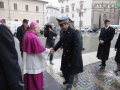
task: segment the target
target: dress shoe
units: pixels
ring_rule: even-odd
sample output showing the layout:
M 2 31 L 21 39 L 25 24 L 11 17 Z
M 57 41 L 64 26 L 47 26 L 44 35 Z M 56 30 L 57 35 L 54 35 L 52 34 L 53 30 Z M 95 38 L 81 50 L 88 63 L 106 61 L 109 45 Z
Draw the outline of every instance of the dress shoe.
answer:
M 72 84 L 68 84 L 66 90 L 71 90 L 72 88 Z
M 50 63 L 51 65 L 55 65 L 54 64 L 51 60 Z
M 105 69 L 105 66 L 101 66 L 100 69 Z
M 120 70 L 115 70 L 114 73 L 116 73 L 120 71 Z
M 102 64 L 98 65 L 101 66 L 102 66 Z
M 67 84 L 66 80 L 65 82 L 64 80 L 63 84 Z
M 66 90 L 71 90 L 71 88 L 67 88 Z

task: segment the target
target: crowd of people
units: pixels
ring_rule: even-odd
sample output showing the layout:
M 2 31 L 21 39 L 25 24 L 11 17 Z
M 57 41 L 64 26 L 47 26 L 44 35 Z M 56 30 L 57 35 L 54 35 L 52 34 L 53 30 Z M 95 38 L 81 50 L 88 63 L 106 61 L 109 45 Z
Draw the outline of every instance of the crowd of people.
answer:
M 9 28 L 2 24 L 2 22 L 0 19 L 0 90 L 24 90 L 22 89 L 29 90 L 43 90 L 44 82 L 43 77 L 43 73 L 45 70 L 47 65 L 46 62 L 49 56 L 50 64 L 54 66 L 53 59 L 53 53 L 60 49 L 63 49 L 63 53 L 61 59 L 61 65 L 60 69 L 62 72 L 63 76 L 66 80 L 62 83 L 67 85 L 66 90 L 71 90 L 74 80 L 75 75 L 76 75 L 83 72 L 83 67 L 82 54 L 81 54 L 84 49 L 83 46 L 83 42 L 81 33 L 74 27 L 73 22 L 70 18 L 66 17 L 60 17 L 62 18 L 57 18 L 58 23 L 61 29 L 60 33 L 60 37 L 59 41 L 55 44 L 55 39 L 58 34 L 58 33 L 53 23 L 51 24 L 51 28 L 45 29 L 44 35 L 47 39 L 46 40 L 46 45 L 44 46 L 40 40 L 37 36 L 37 35 L 40 31 L 39 32 L 40 28 L 39 26 L 36 22 L 32 21 L 30 25 L 28 25 L 28 20 L 24 18 L 22 26 L 18 27 L 17 31 L 17 35 L 16 35 L 18 39 L 20 44 L 20 48 L 23 65 L 22 64 L 23 68 L 22 73 L 21 71 L 18 62 L 18 55 L 16 50 L 15 45 L 14 39 L 11 32 L 10 32 Z M 108 60 L 110 51 L 111 41 L 113 38 L 115 33 L 115 29 L 111 27 L 110 28 L 110 23 L 109 19 L 104 21 L 104 26 L 101 30 L 101 32 L 99 38 L 99 44 L 98 49 L 97 58 L 101 60 L 101 65 L 100 69 L 105 69 L 106 64 L 106 60 Z M 117 73 L 120 69 L 120 40 L 120 34 L 119 36 L 116 43 L 115 48 L 116 53 L 115 60 L 117 63 L 118 68 L 113 72 Z M 22 78 L 22 74 L 23 73 L 23 80 Z

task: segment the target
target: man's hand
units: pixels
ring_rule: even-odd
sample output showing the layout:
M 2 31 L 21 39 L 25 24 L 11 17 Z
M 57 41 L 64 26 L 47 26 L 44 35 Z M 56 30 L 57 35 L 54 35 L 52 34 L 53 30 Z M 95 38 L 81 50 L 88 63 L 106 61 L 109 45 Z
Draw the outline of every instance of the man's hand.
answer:
M 49 29 L 50 33 L 52 31 L 50 27 Z
M 60 48 L 56 51 L 60 52 L 61 48 Z
M 100 40 L 100 44 L 104 44 L 104 41 L 102 40 Z
M 51 47 L 49 54 L 49 56 L 54 53 L 53 47 L 52 49 Z
M 114 48 L 115 51 L 117 51 L 117 48 Z

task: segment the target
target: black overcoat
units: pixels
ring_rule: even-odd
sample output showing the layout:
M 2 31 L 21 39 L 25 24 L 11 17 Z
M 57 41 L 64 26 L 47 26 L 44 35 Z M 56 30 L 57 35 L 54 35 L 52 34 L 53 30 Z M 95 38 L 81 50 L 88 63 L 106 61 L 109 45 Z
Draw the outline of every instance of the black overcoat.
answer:
M 99 43 L 97 55 L 98 59 L 106 61 L 104 60 L 108 60 L 110 50 L 111 42 L 112 38 L 113 39 L 115 33 L 115 29 L 109 26 L 109 27 L 106 31 L 104 26 L 101 30 L 101 32 L 99 38 L 99 40 L 103 40 L 104 42 L 104 44 L 101 44 Z
M 61 71 L 68 73 L 71 75 L 77 74 L 81 72 L 83 72 L 83 64 L 81 52 L 82 48 L 80 35 L 78 30 L 75 30 L 69 26 L 67 30 L 68 31 L 64 31 L 60 33 L 60 39 L 55 46 L 54 49 L 56 52 L 62 45 L 63 51 L 61 65 Z
M 20 86 L 18 85 L 20 84 L 22 80 L 22 76 L 18 62 L 18 57 L 17 52 L 15 48 L 14 39 L 11 32 L 10 31 L 6 26 L 2 25 L 0 25 L 0 90 L 22 90 L 24 89 Z
M 115 45 L 115 47 L 117 50 L 115 58 L 115 61 L 118 63 L 120 63 L 120 33 L 119 36 Z

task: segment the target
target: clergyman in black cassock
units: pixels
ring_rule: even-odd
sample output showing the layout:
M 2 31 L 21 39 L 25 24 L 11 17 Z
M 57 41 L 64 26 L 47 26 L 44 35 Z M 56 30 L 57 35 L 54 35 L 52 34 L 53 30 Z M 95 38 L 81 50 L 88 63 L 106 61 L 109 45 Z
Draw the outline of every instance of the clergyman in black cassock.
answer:
M 22 76 L 20 68 L 18 62 L 18 57 L 17 52 L 15 48 L 15 46 L 14 39 L 11 32 L 5 25 L 1 24 L 0 25 L 0 90 L 23 90 L 23 87 L 21 86 L 22 84 L 21 85 L 22 80 Z

